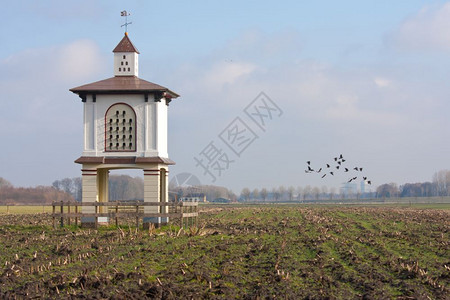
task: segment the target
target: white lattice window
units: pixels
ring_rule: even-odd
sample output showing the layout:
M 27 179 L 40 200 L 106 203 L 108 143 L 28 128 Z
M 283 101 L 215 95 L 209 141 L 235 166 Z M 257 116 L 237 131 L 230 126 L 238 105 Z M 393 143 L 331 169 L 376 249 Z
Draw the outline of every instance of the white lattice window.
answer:
M 110 106 L 105 115 L 105 151 L 110 152 L 117 152 L 136 151 L 136 115 L 132 107 L 123 103 L 118 103 Z

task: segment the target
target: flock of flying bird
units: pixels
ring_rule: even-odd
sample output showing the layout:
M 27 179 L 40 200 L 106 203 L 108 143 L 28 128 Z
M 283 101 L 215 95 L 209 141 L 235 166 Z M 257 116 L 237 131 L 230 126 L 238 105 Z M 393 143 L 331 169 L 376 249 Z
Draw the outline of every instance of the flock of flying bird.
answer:
M 338 155 L 340 156 L 334 157 L 334 165 L 327 163 L 325 168 L 325 166 L 321 167 L 317 170 L 313 169 L 311 165 L 311 161 L 307 161 L 307 168 L 304 173 L 322 173 L 324 174 L 320 177 L 323 178 L 329 174 L 333 176 L 334 176 L 335 172 L 339 171 L 343 171 L 345 173 L 352 171 L 358 172 L 362 172 L 364 168 L 360 167 L 348 168 L 343 165 L 346 161 L 343 156 L 342 154 Z M 362 176 L 363 180 L 368 184 L 371 185 L 371 181 L 365 176 Z M 358 177 L 359 176 L 355 176 L 350 178 L 347 182 L 349 183 L 357 179 Z

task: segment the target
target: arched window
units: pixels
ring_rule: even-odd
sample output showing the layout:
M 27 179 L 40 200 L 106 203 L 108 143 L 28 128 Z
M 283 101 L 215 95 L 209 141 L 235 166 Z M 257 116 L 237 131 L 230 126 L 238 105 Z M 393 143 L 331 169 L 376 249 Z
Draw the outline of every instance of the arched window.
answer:
M 132 152 L 136 151 L 136 140 L 131 137 L 136 136 L 136 116 L 135 112 L 132 107 L 124 103 L 117 103 L 110 106 L 106 112 L 105 117 L 105 152 Z M 115 127 L 106 126 L 112 123 L 118 124 L 120 123 L 124 124 L 127 123 L 129 130 L 127 135 L 123 134 L 120 136 L 118 135 L 119 127 L 113 128 Z M 125 126 L 123 130 L 125 133 Z

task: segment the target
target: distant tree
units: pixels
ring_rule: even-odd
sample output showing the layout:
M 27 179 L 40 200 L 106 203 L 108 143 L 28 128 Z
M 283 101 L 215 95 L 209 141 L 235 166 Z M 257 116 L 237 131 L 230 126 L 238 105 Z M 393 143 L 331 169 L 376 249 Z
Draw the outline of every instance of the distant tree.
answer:
M 302 196 L 303 194 L 303 188 L 300 186 L 298 186 L 296 190 L 297 194 L 297 200 L 303 200 Z
M 1 177 L 0 178 L 0 189 L 3 188 L 9 187 L 13 187 L 13 186 L 10 182 L 5 179 Z
M 60 181 L 61 180 L 57 180 L 52 183 L 52 187 L 56 189 L 57 190 L 61 190 Z
M 76 201 L 81 202 L 82 200 L 82 181 L 81 177 L 74 177 L 76 178 L 72 178 L 73 184 L 73 192 L 72 194 L 75 200 Z
M 399 192 L 397 184 L 393 183 L 389 183 L 391 184 L 384 184 L 380 185 L 377 189 L 377 196 L 380 198 L 388 198 L 395 197 L 397 196 Z
M 138 177 L 132 177 L 128 175 L 110 175 L 109 178 L 109 201 L 132 200 L 143 200 L 144 196 L 144 183 L 142 178 Z
M 425 197 L 429 197 L 434 196 L 436 195 L 435 190 L 435 186 L 430 182 L 426 182 L 422 183 L 423 196 Z
M 286 193 L 286 189 L 282 184 L 278 189 L 279 193 L 279 197 L 281 201 L 282 201 Z
M 65 193 L 71 194 L 73 189 L 73 184 L 72 179 L 68 178 L 65 178 L 61 180 L 61 187 L 62 191 L 67 192 Z
M 312 192 L 313 195 L 315 200 L 319 200 L 320 193 L 320 189 L 317 187 L 313 187 Z
M 438 196 L 448 196 L 450 193 L 450 170 L 440 170 L 433 175 L 433 183 L 435 184 Z
M 303 201 L 304 201 L 311 196 L 312 192 L 312 189 L 310 185 L 308 185 L 304 187 L 303 192 Z
M 52 183 L 52 187 L 56 190 L 58 191 L 62 191 L 71 195 L 77 201 L 81 201 L 82 193 L 82 182 L 81 177 L 76 177 L 74 178 L 65 178 L 60 180 L 56 180 Z
M 0 189 L 0 203 L 5 204 L 15 203 L 16 204 L 44 203 L 50 203 L 54 201 L 73 201 L 73 197 L 65 192 L 56 190 L 55 188 L 47 186 L 40 186 L 33 188 L 26 188 L 20 187 L 16 188 L 11 186 L 12 187 L 5 187 Z
M 268 195 L 268 192 L 266 188 L 262 188 L 260 192 L 260 195 L 263 201 L 264 202 L 265 202 Z
M 336 189 L 335 187 L 331 187 L 330 190 L 329 195 L 329 199 L 332 200 L 333 200 L 334 197 L 336 193 Z
M 231 202 L 236 202 L 236 196 L 232 190 L 230 189 L 228 189 L 227 192 L 227 199 L 231 200 Z
M 321 188 L 321 194 L 323 199 L 325 199 L 325 197 L 326 197 L 328 193 L 328 189 L 327 186 L 323 185 Z
M 257 200 L 259 196 L 259 192 L 257 188 L 255 188 L 252 192 L 252 197 L 255 201 Z
M 287 190 L 287 194 L 288 194 L 289 201 L 293 201 L 295 190 L 296 189 L 292 186 L 289 186 Z
M 421 183 L 417 183 L 411 184 L 412 183 L 407 183 L 399 187 L 400 193 L 400 197 L 421 197 L 423 194 L 423 188 Z
M 276 202 L 279 201 L 280 197 L 280 193 L 279 188 L 275 188 L 275 186 L 272 190 L 272 196 L 275 202 L 276 200 Z
M 248 201 L 250 197 L 250 192 L 249 188 L 243 188 L 241 192 L 241 197 L 245 200 L 243 201 Z

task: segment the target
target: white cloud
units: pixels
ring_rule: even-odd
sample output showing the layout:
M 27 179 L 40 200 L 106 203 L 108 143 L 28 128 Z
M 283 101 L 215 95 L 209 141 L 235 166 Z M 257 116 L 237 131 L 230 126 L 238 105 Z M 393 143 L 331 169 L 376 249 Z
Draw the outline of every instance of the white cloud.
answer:
M 391 86 L 392 83 L 391 80 L 381 77 L 376 77 L 374 78 L 374 82 L 379 88 L 383 88 Z
M 54 64 L 57 70 L 57 74 L 62 76 L 68 81 L 74 82 L 92 75 L 93 74 L 97 74 L 101 71 L 103 71 L 104 59 L 100 54 L 97 44 L 90 40 L 78 40 L 63 46 L 55 50 L 56 60 Z
M 16 172 L 9 171 L 7 177 L 21 185 L 25 182 L 29 184 L 49 184 L 59 176 L 76 176 L 78 172 L 71 175 L 67 173 L 79 168 L 70 162 L 81 152 L 82 142 L 82 105 L 78 97 L 70 92 L 71 88 L 98 78 L 105 70 L 105 61 L 94 42 L 86 40 L 79 40 L 69 44 L 36 49 L 29 49 L 13 55 L 0 61 L 0 89 L 2 93 L 0 104 L 0 140 L 4 141 L 2 145 L 2 158 L 0 162 L 2 170 L 17 170 Z M 47 165 L 45 175 L 41 172 L 43 165 Z M 19 170 L 22 166 L 35 171 L 29 171 Z M 51 161 L 55 163 L 45 164 Z
M 242 63 L 230 61 L 228 62 L 219 62 L 211 66 L 212 67 L 204 72 L 203 78 L 199 80 L 202 82 L 202 86 L 207 89 L 212 91 L 219 92 L 224 88 L 224 86 L 232 84 L 239 80 L 245 80 L 245 77 L 250 75 L 251 73 L 255 71 L 256 67 L 253 63 L 240 62 Z
M 315 59 L 304 59 L 300 54 L 292 55 L 298 47 L 292 44 L 287 46 L 284 53 L 281 49 L 272 60 L 258 53 L 252 58 L 247 51 L 258 49 L 264 40 L 276 37 L 276 33 L 244 41 L 242 36 L 231 42 L 210 56 L 202 58 L 188 67 L 174 72 L 176 80 L 172 83 L 183 96 L 171 107 L 172 122 L 181 124 L 179 132 L 172 131 L 171 154 L 178 164 L 173 169 L 174 174 L 183 171 L 196 172 L 201 180 L 209 181 L 194 164 L 192 157 L 196 155 L 223 130 L 226 125 L 238 115 L 247 121 L 242 110 L 259 92 L 264 91 L 285 112 L 264 133 L 257 131 L 259 138 L 236 162 L 218 183 L 231 186 L 237 191 L 243 186 L 235 180 L 243 175 L 236 170 L 245 170 L 246 178 L 252 178 L 254 187 L 264 180 L 264 173 L 256 171 L 262 164 L 267 169 L 279 170 L 280 165 L 286 167 L 286 177 L 278 179 L 286 185 L 311 184 L 323 184 L 339 186 L 341 178 L 334 178 L 327 181 L 309 181 L 312 177 L 304 178 L 299 176 L 305 158 L 318 161 L 342 151 L 357 163 L 364 163 L 376 179 L 377 184 L 382 184 L 386 180 L 385 168 L 397 169 L 393 180 L 403 183 L 404 166 L 420 180 L 427 175 L 413 169 L 432 168 L 423 165 L 415 158 L 435 147 L 446 147 L 442 137 L 442 129 L 449 124 L 444 107 L 448 107 L 448 89 L 439 77 L 436 82 L 435 66 L 421 60 L 397 64 L 395 54 L 393 64 L 383 59 L 381 63 L 334 65 Z M 246 50 L 236 50 L 229 56 L 225 55 L 242 41 Z M 224 61 L 232 56 L 233 62 Z M 183 145 L 190 145 L 189 150 Z
M 98 46 L 92 40 L 78 40 L 66 45 L 47 47 L 49 48 L 28 49 L 8 57 L 0 62 L 1 69 L 8 71 L 0 73 L 0 78 L 2 82 L 7 81 L 21 82 L 36 87 L 47 86 L 50 81 L 53 86 L 55 84 L 54 79 L 58 82 L 72 82 L 83 79 L 98 76 L 98 74 L 104 72 L 105 60 L 101 55 Z
M 398 48 L 404 50 L 427 50 L 450 51 L 450 3 L 446 3 L 440 6 L 432 5 L 426 6 L 416 14 L 408 18 L 395 30 L 388 36 L 388 42 Z

